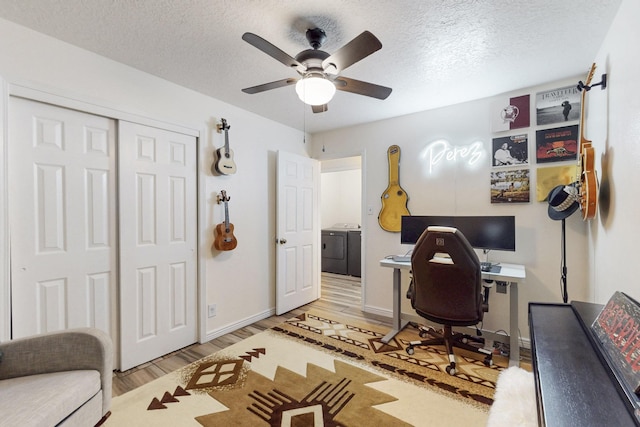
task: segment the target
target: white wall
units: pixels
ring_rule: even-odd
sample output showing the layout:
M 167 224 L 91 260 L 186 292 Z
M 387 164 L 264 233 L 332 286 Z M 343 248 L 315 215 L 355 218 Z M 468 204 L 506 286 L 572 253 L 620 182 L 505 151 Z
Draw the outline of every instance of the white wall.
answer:
M 201 131 L 199 177 L 204 188 L 200 189 L 204 223 L 200 224 L 199 236 L 207 303 L 217 303 L 217 316 L 206 321 L 206 333 L 214 334 L 272 313 L 275 305 L 275 172 L 277 149 L 307 156 L 308 145 L 304 143 L 303 133 L 216 100 L 14 24 L 0 18 L 0 75 L 11 85 L 17 83 L 46 90 L 52 93 L 117 110 L 178 124 Z M 230 219 L 234 224 L 239 246 L 233 251 L 215 254 L 211 250 L 215 225 L 224 220 L 224 210 L 214 203 L 213 194 L 225 188 L 231 198 L 229 205 Z M 214 131 L 221 118 L 226 118 L 231 127 L 229 136 L 238 169 L 237 175 L 215 176 L 210 172 L 214 150 L 224 144 L 224 135 Z M 5 307 L 7 296 L 0 293 L 0 307 Z M 8 325 L 0 325 L 0 331 L 8 331 Z
M 361 150 L 366 153 L 363 169 L 365 184 L 365 209 L 372 212 L 364 222 L 364 244 L 366 251 L 364 266 L 364 306 L 367 311 L 385 314 L 391 313 L 392 293 L 392 270 L 379 266 L 379 260 L 390 254 L 406 252 L 408 248 L 400 244 L 399 233 L 384 232 L 378 225 L 377 216 L 381 207 L 380 196 L 388 184 L 387 148 L 393 143 L 401 146 L 400 183 L 409 196 L 408 210 L 414 215 L 516 215 L 516 252 L 491 252 L 489 260 L 525 264 L 527 268 L 527 281 L 520 287 L 519 322 L 522 337 L 528 338 L 527 306 L 529 301 L 546 301 L 561 302 L 560 285 L 561 250 L 561 222 L 549 220 L 547 213 L 547 203 L 535 201 L 535 191 L 531 195 L 531 202 L 523 204 L 490 204 L 491 137 L 528 132 L 531 179 L 532 186 L 535 190 L 537 164 L 535 162 L 535 131 L 541 127 L 535 125 L 535 92 L 576 84 L 582 75 L 571 79 L 554 82 L 534 88 L 528 88 L 506 95 L 515 96 L 531 94 L 532 127 L 504 133 L 492 133 L 490 123 L 491 99 L 484 99 L 368 124 L 313 135 L 313 157 L 320 159 L 329 156 L 335 159 L 347 146 L 350 151 Z M 567 245 L 568 291 L 570 299 L 585 300 L 589 297 L 587 259 L 587 225 L 577 213 L 567 219 Z M 422 153 L 427 144 L 440 139 L 445 139 L 455 146 L 464 146 L 480 140 L 485 151 L 484 158 L 474 167 L 469 167 L 466 161 L 439 164 L 430 174 Z M 485 316 L 484 328 L 488 330 L 508 330 L 509 310 L 508 295 L 492 293 L 489 314 Z M 404 300 L 403 312 L 412 313 L 409 302 Z
M 352 171 L 326 172 L 321 174 L 321 228 L 328 228 L 338 223 L 345 223 L 360 224 L 361 212 L 360 206 L 361 190 L 361 175 L 360 170 L 350 170 Z
M 359 156 L 342 159 L 325 160 L 321 164 L 321 229 L 328 228 L 338 223 L 344 223 L 361 224 L 361 205 L 362 188 L 361 181 L 361 161 Z
M 586 138 L 592 140 L 596 151 L 596 169 L 600 181 L 599 216 L 589 226 L 589 263 L 584 267 L 590 269 L 594 278 L 590 285 L 590 298 L 603 305 L 615 291 L 622 291 L 640 301 L 640 279 L 638 275 L 638 241 L 640 237 L 640 201 L 638 197 L 640 184 L 640 92 L 638 78 L 640 74 L 640 55 L 637 48 L 633 48 L 640 39 L 640 3 L 636 0 L 623 0 L 617 15 L 595 59 L 597 66 L 594 82 L 599 82 L 602 73 L 606 73 L 608 81 L 606 90 L 595 88 L 588 92 Z

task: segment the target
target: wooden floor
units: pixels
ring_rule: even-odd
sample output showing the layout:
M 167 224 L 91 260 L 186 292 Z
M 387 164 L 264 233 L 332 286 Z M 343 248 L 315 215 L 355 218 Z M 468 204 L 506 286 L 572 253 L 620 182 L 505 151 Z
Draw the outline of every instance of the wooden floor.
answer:
M 203 344 L 195 344 L 124 372 L 115 371 L 113 378 L 113 396 L 118 396 L 206 356 L 279 324 L 314 307 L 330 312 L 339 313 L 343 316 L 358 318 L 385 325 L 391 327 L 391 318 L 367 314 L 361 311 L 361 286 L 359 278 L 328 273 L 322 273 L 321 299 L 279 316 L 272 316 Z
M 273 327 L 312 308 L 318 308 L 330 313 L 339 313 L 341 317 L 351 317 L 369 322 L 391 327 L 392 323 L 391 318 L 365 313 L 361 309 L 361 287 L 360 278 L 322 272 L 321 299 L 279 316 L 273 316 L 212 340 L 203 344 L 195 344 L 124 372 L 114 372 L 113 383 L 113 396 L 118 396 L 144 384 L 236 343 L 248 337 Z M 526 349 L 521 348 L 521 359 L 530 361 L 530 352 Z

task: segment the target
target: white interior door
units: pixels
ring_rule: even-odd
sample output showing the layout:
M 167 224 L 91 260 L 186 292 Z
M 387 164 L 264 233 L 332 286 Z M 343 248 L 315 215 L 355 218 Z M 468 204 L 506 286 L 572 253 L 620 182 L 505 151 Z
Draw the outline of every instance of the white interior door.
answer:
M 196 137 L 127 122 L 119 121 L 120 259 L 121 370 L 127 369 L 191 344 L 197 341 L 196 272 L 197 255 L 196 250 Z
M 91 326 L 104 330 L 117 342 L 115 303 L 117 269 L 115 211 L 115 124 L 113 120 L 28 100 L 11 97 L 9 105 L 9 142 L 8 157 L 9 207 L 11 242 L 11 265 L 12 337 L 17 338 L 60 329 Z
M 276 311 L 278 315 L 315 300 L 319 298 L 320 240 L 319 220 L 320 208 L 319 185 L 320 177 L 318 161 L 290 153 L 279 151 L 277 162 L 277 213 L 276 242 L 277 246 L 276 261 Z

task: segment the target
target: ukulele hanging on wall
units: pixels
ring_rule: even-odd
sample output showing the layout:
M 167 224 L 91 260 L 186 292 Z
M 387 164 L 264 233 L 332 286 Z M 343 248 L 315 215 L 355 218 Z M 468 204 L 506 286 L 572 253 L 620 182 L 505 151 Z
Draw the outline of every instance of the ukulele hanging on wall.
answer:
M 408 199 L 407 193 L 400 187 L 399 180 L 399 171 L 400 149 L 399 145 L 393 145 L 388 148 L 389 178 L 389 184 L 387 188 L 381 196 L 382 208 L 378 217 L 380 227 L 386 231 L 397 232 L 401 232 L 401 217 L 411 215 L 407 207 Z
M 217 225 L 215 229 L 216 233 L 214 243 L 215 249 L 222 251 L 229 251 L 235 249 L 237 245 L 237 240 L 234 234 L 234 225 L 229 221 L 228 202 L 231 199 L 227 195 L 225 190 L 221 190 L 221 193 L 219 197 L 219 203 L 224 201 L 225 213 L 225 221 Z
M 222 123 L 217 125 L 218 131 L 224 131 L 225 135 L 225 146 L 216 150 L 216 160 L 214 164 L 214 167 L 217 173 L 227 175 L 235 174 L 236 170 L 236 165 L 233 158 L 233 151 L 229 147 L 229 143 L 228 132 L 230 128 L 225 118 L 221 118 Z

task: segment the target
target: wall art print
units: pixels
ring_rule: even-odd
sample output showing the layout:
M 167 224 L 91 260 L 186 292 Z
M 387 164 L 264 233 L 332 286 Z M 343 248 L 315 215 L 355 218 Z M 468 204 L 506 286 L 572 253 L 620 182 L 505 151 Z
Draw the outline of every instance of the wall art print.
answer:
M 491 111 L 492 116 L 491 120 L 492 132 L 498 132 L 521 128 L 525 128 L 530 126 L 530 94 L 511 98 L 507 97 L 499 97 L 492 102 Z
M 520 134 L 505 137 L 493 138 L 492 143 L 493 154 L 492 159 L 492 164 L 494 167 L 503 166 L 509 166 L 529 163 L 528 156 L 528 134 Z
M 536 131 L 536 163 L 547 163 L 573 160 L 577 160 L 578 125 Z
M 547 167 L 539 167 L 536 172 L 537 177 L 536 182 L 536 201 L 545 201 L 552 189 L 559 185 L 567 185 L 572 183 L 579 179 L 579 173 L 577 164 L 566 165 Z
M 530 169 L 519 169 L 517 170 L 503 170 L 491 172 L 491 204 L 504 203 L 528 203 L 530 200 Z
M 580 119 L 580 112 L 581 96 L 577 86 L 570 86 L 542 92 L 536 93 L 536 115 L 537 125 L 545 125 L 572 121 Z

